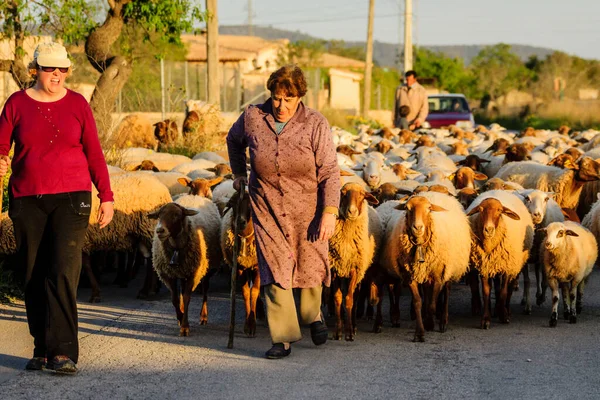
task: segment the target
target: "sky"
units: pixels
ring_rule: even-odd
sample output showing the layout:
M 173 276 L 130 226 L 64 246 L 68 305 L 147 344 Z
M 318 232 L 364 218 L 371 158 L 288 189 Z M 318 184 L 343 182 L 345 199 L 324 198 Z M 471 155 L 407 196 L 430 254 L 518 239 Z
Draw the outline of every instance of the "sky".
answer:
M 414 44 L 419 45 L 493 44 L 500 42 L 530 45 L 549 48 L 590 59 L 600 59 L 600 0 L 413 0 Z M 366 41 L 367 32 L 368 0 L 252 0 L 254 25 L 269 26 L 276 28 L 303 32 L 324 39 L 342 39 L 348 41 Z M 375 0 L 374 40 L 390 43 L 399 43 L 399 26 L 403 26 L 404 0 Z M 248 20 L 248 0 L 218 0 L 218 16 L 220 25 L 235 25 L 246 24 Z

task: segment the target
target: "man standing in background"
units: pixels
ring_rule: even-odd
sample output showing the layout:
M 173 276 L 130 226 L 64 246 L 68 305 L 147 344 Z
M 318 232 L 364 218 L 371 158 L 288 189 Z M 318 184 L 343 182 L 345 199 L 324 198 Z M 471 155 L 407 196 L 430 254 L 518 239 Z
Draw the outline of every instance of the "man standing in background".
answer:
M 428 102 L 426 89 L 417 82 L 417 74 L 414 70 L 410 70 L 405 73 L 405 84 L 398 87 L 396 91 L 394 114 L 394 126 L 397 127 L 408 124 L 409 128 L 413 130 L 421 127 L 428 115 Z M 405 117 L 401 116 L 400 109 L 403 106 L 409 106 L 409 114 Z

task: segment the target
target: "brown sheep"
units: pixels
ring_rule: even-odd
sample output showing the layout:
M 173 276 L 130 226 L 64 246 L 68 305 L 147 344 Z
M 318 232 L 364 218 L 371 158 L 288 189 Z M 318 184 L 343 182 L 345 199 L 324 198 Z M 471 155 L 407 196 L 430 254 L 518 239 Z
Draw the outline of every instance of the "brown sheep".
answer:
M 371 191 L 371 193 L 377 200 L 379 204 L 392 200 L 396 200 L 398 189 L 391 183 L 384 183 L 377 188 Z
M 381 129 L 381 130 L 378 134 L 384 139 L 390 140 L 391 139 L 395 136 L 394 135 L 390 128 L 386 127 L 385 127 Z
M 216 178 L 209 180 L 201 178 L 196 179 L 192 181 L 188 178 L 179 178 L 178 181 L 181 185 L 186 186 L 190 188 L 189 194 L 204 197 L 212 200 L 212 194 L 211 187 L 212 187 L 223 181 L 223 177 L 216 177 Z
M 418 171 L 416 171 L 412 169 L 407 168 L 403 165 L 399 163 L 395 163 L 391 168 L 395 175 L 401 179 L 402 180 L 406 180 L 408 174 L 418 174 Z
M 570 133 L 571 128 L 565 125 L 563 125 L 559 127 L 558 132 L 562 135 L 567 135 L 568 137 L 569 131 Z
M 577 148 L 571 147 L 565 151 L 565 154 L 568 154 L 572 156 L 575 161 L 577 161 L 583 154 L 583 152 Z
M 515 143 L 507 147 L 505 157 L 503 164 L 510 162 L 522 161 L 526 161 L 531 160 L 530 151 L 532 150 L 528 144 L 520 143 Z
M 503 138 L 499 138 L 499 139 L 494 140 L 493 144 L 488 148 L 484 152 L 493 151 L 492 155 L 496 156 L 497 155 L 505 154 L 506 149 L 507 149 L 510 144 L 508 140 Z
M 480 158 L 479 156 L 475 155 L 467 155 L 465 159 L 455 163 L 458 166 L 465 166 L 470 168 L 475 171 L 483 172 L 483 166 L 482 164 L 486 163 L 490 163 L 490 160 Z
M 143 171 L 147 171 L 160 172 L 160 171 L 153 161 L 149 160 L 143 160 L 140 164 L 133 168 L 132 171 L 136 171 L 140 170 Z
M 467 209 L 479 194 L 476 189 L 466 187 L 457 192 L 457 199 L 461 204 L 465 210 Z
M 178 136 L 178 128 L 177 124 L 174 120 L 166 119 L 166 120 L 158 122 L 154 124 L 154 135 L 159 144 L 159 147 L 168 147 L 172 146 L 177 142 Z
M 121 121 L 111 136 L 114 138 L 114 144 L 116 148 L 139 147 L 157 150 L 158 142 L 154 136 L 152 125 L 146 117 L 140 114 L 130 114 Z
M 231 167 L 227 164 L 221 163 L 219 163 L 214 166 L 216 167 L 205 168 L 208 172 L 213 172 L 216 176 L 225 178 L 231 175 L 232 173 Z
M 426 147 L 435 147 L 435 143 L 434 139 L 430 136 L 426 135 L 421 135 L 417 140 L 415 146 L 413 150 L 423 146 Z
M 355 151 L 351 146 L 347 145 L 338 145 L 335 152 L 343 154 L 351 158 L 352 159 L 354 159 L 353 155 L 358 155 L 363 153 Z
M 551 166 L 555 166 L 564 169 L 577 169 L 577 166 L 573 157 L 569 154 L 564 153 L 557 156 L 548 162 L 547 165 Z
M 200 117 L 197 111 L 190 111 L 186 116 L 183 124 L 182 133 L 184 138 L 195 136 L 197 131 L 200 124 Z
M 470 167 L 460 167 L 457 171 L 449 176 L 448 179 L 452 182 L 456 189 L 470 188 L 475 189 L 474 180 L 485 180 L 489 178 L 483 173 L 473 171 Z
M 415 134 L 409 130 L 406 129 L 402 129 L 399 135 L 399 143 L 402 144 L 409 144 L 415 136 Z
M 469 155 L 468 146 L 467 144 L 461 141 L 460 141 L 450 145 L 451 150 L 449 154 L 452 155 L 462 155 L 467 156 Z

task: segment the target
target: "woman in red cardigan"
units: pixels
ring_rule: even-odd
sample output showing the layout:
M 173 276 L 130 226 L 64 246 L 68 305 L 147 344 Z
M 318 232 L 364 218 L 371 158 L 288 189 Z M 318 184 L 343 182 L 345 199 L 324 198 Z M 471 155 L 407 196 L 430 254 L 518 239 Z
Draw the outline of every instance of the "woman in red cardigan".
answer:
M 12 94 L 7 101 L 0 117 L 0 178 L 7 174 L 9 149 L 14 143 L 14 155 L 11 163 L 12 171 L 9 187 L 9 215 L 13 222 L 19 260 L 25 271 L 25 302 L 30 332 L 34 339 L 33 358 L 25 365 L 28 370 L 50 369 L 60 373 L 73 374 L 77 372 L 78 350 L 78 328 L 76 295 L 82 260 L 82 249 L 91 209 L 91 183 L 97 187 L 101 204 L 98 216 L 99 227 L 105 227 L 113 218 L 113 199 L 108 172 L 91 109 L 84 97 L 64 87 L 65 78 L 71 73 L 71 62 L 64 47 L 57 43 L 41 43 L 37 48 L 29 68 L 35 79 L 33 87 Z

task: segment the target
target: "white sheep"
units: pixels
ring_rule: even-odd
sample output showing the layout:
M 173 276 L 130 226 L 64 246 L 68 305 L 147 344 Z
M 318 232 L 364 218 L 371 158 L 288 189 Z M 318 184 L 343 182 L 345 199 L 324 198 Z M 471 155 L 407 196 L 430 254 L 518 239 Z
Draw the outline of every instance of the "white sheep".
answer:
M 394 214 L 387 225 L 384 242 L 379 260 L 382 269 L 392 276 L 401 277 L 410 287 L 412 293 L 414 310 L 417 318 L 417 325 L 414 341 L 424 341 L 424 328 L 432 331 L 436 312 L 436 304 L 439 294 L 443 291 L 444 304 L 440 324 L 440 332 L 447 330 L 448 316 L 448 308 L 449 282 L 458 280 L 465 274 L 469 265 L 470 241 L 471 235 L 468 221 L 460 204 L 457 200 L 450 196 L 434 192 L 424 192 L 410 198 L 403 206 L 407 211 Z M 421 297 L 418 289 L 420 284 L 433 285 L 425 299 L 425 326 L 421 315 Z
M 600 201 L 596 201 L 592 206 L 591 209 L 585 216 L 581 222 L 582 225 L 589 230 L 590 230 L 595 237 L 598 243 L 600 243 Z M 596 196 L 597 200 L 600 200 L 600 193 L 597 193 Z
M 493 190 L 484 193 L 477 197 L 466 211 L 471 226 L 472 236 L 471 262 L 481 276 L 484 300 L 483 307 L 484 311 L 481 321 L 481 328 L 486 329 L 490 328 L 490 310 L 489 306 L 490 296 L 489 278 L 502 277 L 502 286 L 500 297 L 496 299 L 496 306 L 500 320 L 507 324 L 510 319 L 510 298 L 512 294 L 513 283 L 527 261 L 533 242 L 534 231 L 531 216 L 522 201 L 514 194 L 501 190 Z M 479 292 L 472 294 L 478 298 Z
M 188 209 L 175 203 L 166 204 L 158 211 L 148 216 L 158 220 L 154 234 L 152 248 L 154 269 L 171 293 L 171 298 L 180 327 L 180 336 L 189 336 L 189 329 L 188 312 L 191 295 L 193 291 L 202 280 L 203 286 L 203 301 L 200 319 L 200 325 L 207 324 L 208 320 L 207 300 L 208 280 L 218 265 L 220 249 L 219 240 L 219 230 L 220 218 L 215 205 L 207 199 L 205 207 L 201 209 Z M 181 289 L 177 287 L 179 279 Z
M 345 341 L 353 341 L 356 333 L 356 304 L 354 303 L 355 291 L 359 286 L 378 251 L 382 236 L 382 229 L 378 214 L 369 204 L 378 205 L 377 199 L 356 183 L 347 183 L 341 189 L 339 215 L 333 235 L 329 240 L 329 258 L 332 271 L 332 291 L 335 300 L 336 320 L 336 331 L 333 339 L 341 340 L 343 328 L 345 324 Z M 345 322 L 342 322 L 341 311 L 343 296 L 345 301 Z M 348 284 L 343 284 L 344 280 Z
M 536 296 L 538 306 L 543 303 L 545 295 L 545 277 L 539 261 L 538 249 L 540 244 L 543 239 L 543 233 L 536 229 L 547 227 L 551 222 L 564 222 L 565 218 L 560 207 L 552 197 L 554 193 L 549 193 L 534 189 L 522 189 L 514 192 L 523 202 L 527 208 L 532 218 L 532 221 L 536 228 L 534 239 L 534 243 L 531 250 L 529 262 L 534 263 L 535 268 L 536 282 Z M 530 315 L 531 311 L 529 296 L 530 281 L 528 264 L 523 268 L 524 286 L 524 290 L 522 303 L 525 307 L 525 313 Z
M 595 263 L 598 254 L 597 243 L 592 233 L 582 226 L 574 222 L 568 221 L 564 222 L 555 222 L 549 225 L 545 229 L 546 236 L 540 248 L 548 283 L 552 291 L 552 311 L 550 321 L 550 327 L 557 327 L 557 318 L 559 295 L 559 283 L 563 283 L 563 295 L 564 317 L 571 323 L 577 323 L 577 316 L 582 310 L 582 301 L 585 285 Z M 570 283 L 570 291 L 567 284 Z
M 578 170 L 569 170 L 551 166 L 541 165 L 531 161 L 525 162 L 517 162 L 509 163 L 502 167 L 496 176 L 504 180 L 518 183 L 524 187 L 538 189 L 547 192 L 554 192 L 556 201 L 562 208 L 575 209 L 578 203 L 580 194 L 584 183 L 600 179 L 600 164 L 589 157 L 582 157 L 577 161 Z

